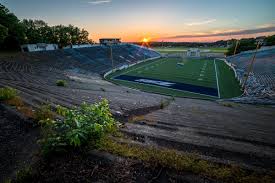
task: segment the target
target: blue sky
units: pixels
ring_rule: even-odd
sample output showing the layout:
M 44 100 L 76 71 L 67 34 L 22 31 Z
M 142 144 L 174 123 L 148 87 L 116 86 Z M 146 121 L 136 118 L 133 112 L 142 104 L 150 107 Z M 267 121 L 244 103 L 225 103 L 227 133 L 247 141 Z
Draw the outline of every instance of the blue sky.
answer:
M 101 37 L 120 37 L 126 41 L 138 41 L 144 37 L 148 37 L 154 40 L 192 41 L 213 41 L 218 39 L 238 37 L 245 37 L 272 34 L 275 32 L 275 10 L 275 0 L 0 0 L 0 2 L 6 6 L 21 19 L 25 18 L 30 19 L 43 19 L 51 25 L 64 24 L 72 24 L 84 28 L 90 32 L 90 37 L 95 40 Z M 246 34 L 246 30 L 264 28 L 266 29 L 258 31 L 254 34 Z M 225 36 L 219 36 L 225 32 L 233 32 L 232 37 L 230 33 Z M 235 32 L 240 32 L 240 35 L 233 34 Z M 197 36 L 199 35 L 204 35 L 207 37 Z M 270 30 L 265 28 L 270 26 Z

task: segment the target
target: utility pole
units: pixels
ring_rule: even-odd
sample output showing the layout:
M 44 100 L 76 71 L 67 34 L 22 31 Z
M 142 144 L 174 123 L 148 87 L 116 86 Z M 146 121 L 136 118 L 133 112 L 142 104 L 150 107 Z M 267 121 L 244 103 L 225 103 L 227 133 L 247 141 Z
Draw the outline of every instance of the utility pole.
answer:
M 243 77 L 245 77 L 244 79 L 243 88 L 245 92 L 246 89 L 246 84 L 249 76 L 252 71 L 254 63 L 256 59 L 256 55 L 260 46 L 261 43 L 260 40 L 257 44 L 256 50 L 255 51 L 253 57 L 249 66 L 248 72 L 246 76 Z

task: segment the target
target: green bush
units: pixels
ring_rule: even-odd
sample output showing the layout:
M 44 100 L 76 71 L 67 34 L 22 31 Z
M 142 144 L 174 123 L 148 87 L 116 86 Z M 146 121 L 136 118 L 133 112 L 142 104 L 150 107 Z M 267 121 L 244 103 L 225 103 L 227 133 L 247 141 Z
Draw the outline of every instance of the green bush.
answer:
M 68 109 L 63 107 L 57 106 L 57 113 L 63 117 L 63 119 L 51 120 L 49 119 L 42 121 L 43 133 L 43 138 L 40 142 L 42 146 L 42 150 L 45 155 L 54 152 L 65 151 L 70 148 L 75 148 L 86 145 L 92 142 L 96 143 L 107 133 L 114 129 L 115 129 L 115 123 L 113 118 L 110 112 L 108 101 L 105 99 L 100 102 L 91 105 L 84 103 L 79 107 L 72 109 Z
M 16 95 L 17 97 L 17 90 L 10 87 L 3 87 L 5 88 L 0 88 L 0 100 L 8 100 L 14 98 Z
M 56 83 L 57 86 L 61 86 L 65 87 L 67 85 L 66 81 L 62 80 L 57 80 Z

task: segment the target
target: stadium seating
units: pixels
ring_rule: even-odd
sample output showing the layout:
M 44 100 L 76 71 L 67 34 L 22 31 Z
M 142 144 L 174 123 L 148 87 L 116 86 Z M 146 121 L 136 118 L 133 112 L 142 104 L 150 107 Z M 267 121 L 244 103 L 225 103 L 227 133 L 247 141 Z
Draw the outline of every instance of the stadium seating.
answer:
M 270 48 L 265 48 L 258 50 L 254 64 L 252 69 L 252 73 L 250 74 L 246 84 L 247 84 L 246 90 L 247 89 L 246 94 L 255 97 L 266 97 L 274 99 L 275 97 L 275 47 L 268 47 Z M 243 84 L 244 79 L 248 71 L 251 64 L 252 59 L 256 51 L 246 51 L 248 52 L 243 52 L 234 56 L 228 57 L 227 60 L 230 63 L 232 63 L 236 70 L 238 76 Z
M 119 67 L 126 64 L 132 64 L 144 59 L 156 57 L 160 56 L 158 53 L 150 49 L 130 44 L 122 44 L 118 45 L 112 45 L 113 64 L 110 55 L 111 55 L 111 51 L 110 47 L 106 46 L 95 46 L 88 48 L 70 49 L 58 50 L 47 52 L 40 52 L 29 54 L 29 56 L 38 58 L 38 59 L 48 63 L 53 68 L 61 70 L 73 70 L 82 73 L 94 73 L 103 74 L 108 71 L 112 69 L 112 63 L 115 67 Z M 33 63 L 39 65 L 40 68 L 41 63 Z

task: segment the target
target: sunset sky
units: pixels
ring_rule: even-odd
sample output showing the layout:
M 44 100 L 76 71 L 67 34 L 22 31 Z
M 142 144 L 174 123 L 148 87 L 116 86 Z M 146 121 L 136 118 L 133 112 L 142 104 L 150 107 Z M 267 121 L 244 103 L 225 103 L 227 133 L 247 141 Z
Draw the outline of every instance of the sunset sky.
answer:
M 47 22 L 51 25 L 64 24 L 64 25 L 71 24 L 84 28 L 89 31 L 91 39 L 95 41 L 103 37 L 117 37 L 122 38 L 122 41 L 139 41 L 148 36 L 153 41 L 214 41 L 224 39 L 247 37 L 275 34 L 275 0 L 0 0 L 1 2 L 21 19 L 25 18 L 30 19 L 41 19 Z

